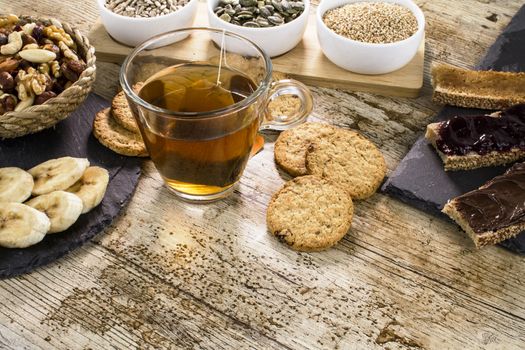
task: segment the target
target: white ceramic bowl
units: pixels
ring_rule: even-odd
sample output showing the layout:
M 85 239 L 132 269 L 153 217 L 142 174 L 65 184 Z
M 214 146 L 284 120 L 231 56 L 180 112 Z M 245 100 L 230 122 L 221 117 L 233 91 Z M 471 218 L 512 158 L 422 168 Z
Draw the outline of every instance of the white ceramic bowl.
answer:
M 305 5 L 304 11 L 300 16 L 289 22 L 279 26 L 262 28 L 255 28 L 245 27 L 229 23 L 221 19 L 213 11 L 217 6 L 220 0 L 208 0 L 208 15 L 210 27 L 214 28 L 225 29 L 240 35 L 252 41 L 256 44 L 271 57 L 279 56 L 291 50 L 301 41 L 305 31 L 309 16 L 310 4 L 310 0 L 303 0 Z M 217 45 L 221 44 L 214 39 Z
M 119 15 L 113 12 L 105 7 L 106 0 L 97 0 L 97 2 L 102 22 L 106 30 L 113 39 L 126 45 L 134 47 L 152 37 L 161 34 L 178 29 L 190 27 L 192 26 L 197 10 L 198 0 L 190 0 L 185 6 L 174 12 L 162 16 L 147 18 L 136 18 Z M 177 37 L 173 42 L 184 39 L 186 37 Z M 162 43 L 163 46 L 170 43 Z
M 385 74 L 396 70 L 404 66 L 410 62 L 415 55 L 423 38 L 425 27 L 425 20 L 424 15 L 420 8 L 412 0 L 322 0 L 317 9 L 316 17 L 318 38 L 323 52 L 331 62 L 347 70 L 362 74 Z M 339 7 L 350 3 L 361 2 L 382 2 L 397 3 L 411 10 L 418 22 L 418 29 L 415 34 L 404 40 L 392 43 L 383 44 L 367 43 L 352 40 L 337 34 L 326 26 L 323 21 L 323 16 L 327 10 Z

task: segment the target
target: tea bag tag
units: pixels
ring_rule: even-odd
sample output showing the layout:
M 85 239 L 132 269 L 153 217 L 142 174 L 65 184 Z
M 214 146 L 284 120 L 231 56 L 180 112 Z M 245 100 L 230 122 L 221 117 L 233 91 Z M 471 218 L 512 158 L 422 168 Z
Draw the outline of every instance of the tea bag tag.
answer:
M 223 62 L 223 58 L 225 54 L 225 29 L 223 29 L 222 32 L 221 43 L 219 61 L 219 65 L 218 69 L 216 85 L 219 86 L 221 85 L 220 77 L 221 73 L 222 66 Z

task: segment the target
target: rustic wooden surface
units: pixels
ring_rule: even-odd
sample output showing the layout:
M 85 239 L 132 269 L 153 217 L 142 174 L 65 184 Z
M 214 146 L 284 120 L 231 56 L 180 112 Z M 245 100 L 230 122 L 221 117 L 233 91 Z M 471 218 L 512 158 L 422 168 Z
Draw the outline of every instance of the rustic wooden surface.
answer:
M 525 258 L 496 247 L 476 250 L 470 240 L 451 223 L 434 218 L 380 194 L 356 205 L 356 215 L 351 232 L 332 250 L 315 254 L 295 253 L 266 233 L 265 209 L 270 197 L 288 177 L 275 168 L 272 155 L 274 136 L 269 136 L 264 150 L 252 159 L 236 193 L 228 199 L 211 205 L 188 205 L 175 200 L 165 188 L 150 162 L 145 162 L 144 173 L 134 197 L 123 215 L 97 239 L 62 260 L 24 276 L 0 282 L 0 348 L 32 349 L 169 348 L 179 349 L 192 348 L 381 349 L 521 349 L 525 343 Z M 429 64 L 438 60 L 466 67 L 473 66 L 523 2 L 506 0 L 419 1 L 428 20 L 424 92 L 419 99 L 385 98 L 363 93 L 355 93 L 312 87 L 316 101 L 314 113 L 317 117 L 341 126 L 360 130 L 380 146 L 392 171 L 439 106 L 430 103 Z M 95 1 L 0 0 L 2 11 L 55 17 L 74 23 L 86 32 L 97 19 Z M 117 87 L 117 65 L 100 63 L 96 92 L 108 97 L 113 95 Z
M 285 73 L 291 77 L 299 80 L 304 83 L 324 87 L 363 91 L 389 96 L 412 97 L 418 96 L 423 84 L 423 72 L 425 41 L 422 41 L 414 58 L 404 67 L 394 72 L 382 75 L 368 76 L 350 72 L 338 67 L 324 56 L 317 38 L 315 9 L 311 8 L 307 27 L 302 41 L 291 51 L 272 60 L 274 70 Z M 100 18 L 91 29 L 88 35 L 92 44 L 97 47 L 97 57 L 100 61 L 116 63 L 122 63 L 131 50 L 128 46 L 120 44 L 113 40 L 105 30 Z M 188 58 L 198 60 L 194 52 L 202 52 L 205 57 L 213 46 L 212 42 L 199 46 L 199 42 L 185 41 L 180 44 L 180 50 L 187 53 Z M 201 1 L 198 5 L 198 9 L 194 25 L 201 27 L 208 27 L 209 25 L 206 2 Z

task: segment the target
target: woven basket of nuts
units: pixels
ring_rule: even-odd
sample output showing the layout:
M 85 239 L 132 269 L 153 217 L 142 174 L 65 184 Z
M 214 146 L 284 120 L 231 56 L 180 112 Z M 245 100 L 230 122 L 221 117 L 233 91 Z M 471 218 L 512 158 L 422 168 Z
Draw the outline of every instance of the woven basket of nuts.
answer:
M 64 119 L 82 103 L 90 92 L 96 73 L 94 48 L 90 45 L 88 39 L 69 25 L 53 19 L 38 19 L 27 16 L 6 15 L 0 17 L 0 138 L 12 138 L 34 133 L 53 126 Z

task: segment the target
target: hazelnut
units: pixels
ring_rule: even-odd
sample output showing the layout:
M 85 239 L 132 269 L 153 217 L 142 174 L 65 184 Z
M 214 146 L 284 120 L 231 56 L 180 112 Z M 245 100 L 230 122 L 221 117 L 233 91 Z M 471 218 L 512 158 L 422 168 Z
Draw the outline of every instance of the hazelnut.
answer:
M 70 81 L 74 82 L 79 79 L 80 74 L 84 71 L 85 67 L 84 63 L 80 61 L 71 61 L 64 63 L 61 65 L 61 69 L 64 76 Z
M 37 96 L 36 97 L 34 101 L 34 105 L 39 105 L 44 103 L 48 100 L 52 98 L 57 96 L 54 92 L 50 91 L 46 91 L 41 94 Z
M 12 58 L 9 58 L 4 61 L 0 63 L 0 72 L 13 72 L 18 68 L 20 61 L 16 59 Z
M 0 100 L 0 114 L 3 114 L 7 112 L 12 111 L 15 109 L 17 103 L 14 97 L 12 96 L 8 96 L 1 99 Z
M 5 92 L 10 91 L 14 88 L 15 84 L 14 80 L 11 74 L 5 71 L 4 72 L 0 72 L 0 90 L 4 91 Z

